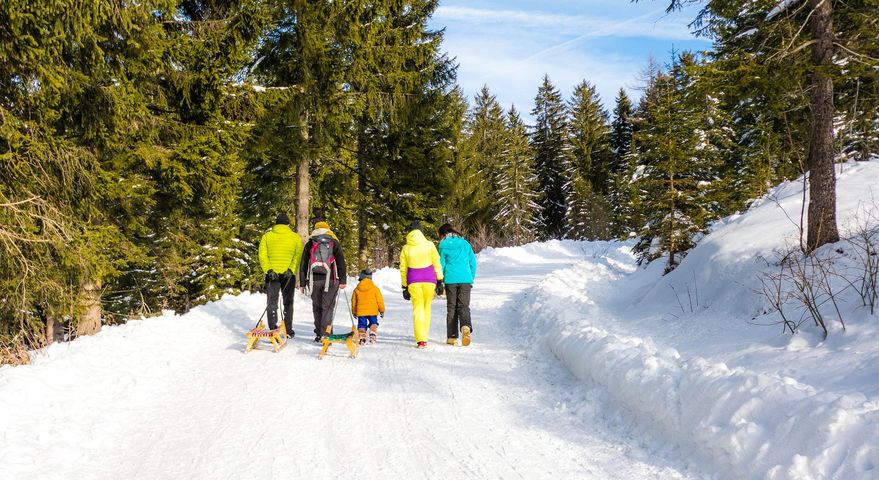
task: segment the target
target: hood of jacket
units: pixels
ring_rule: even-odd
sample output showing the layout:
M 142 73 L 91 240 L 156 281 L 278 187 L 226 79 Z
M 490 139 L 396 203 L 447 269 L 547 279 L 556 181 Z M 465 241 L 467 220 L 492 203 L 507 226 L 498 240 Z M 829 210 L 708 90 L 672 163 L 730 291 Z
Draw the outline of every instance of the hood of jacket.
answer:
M 375 286 L 372 280 L 368 278 L 364 278 L 357 284 L 356 290 L 364 292 L 371 291 Z
M 406 241 L 407 245 L 411 245 L 414 246 L 428 241 L 424 234 L 419 230 L 413 230 L 406 235 Z

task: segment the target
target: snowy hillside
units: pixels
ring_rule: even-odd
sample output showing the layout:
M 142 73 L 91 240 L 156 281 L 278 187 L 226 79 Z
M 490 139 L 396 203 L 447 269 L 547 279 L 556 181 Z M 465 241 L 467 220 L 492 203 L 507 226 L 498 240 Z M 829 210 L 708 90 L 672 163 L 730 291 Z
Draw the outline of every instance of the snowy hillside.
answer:
M 387 478 L 770 479 L 879 478 L 879 323 L 850 288 L 838 295 L 846 330 L 831 318 L 828 338 L 807 321 L 795 336 L 785 332 L 759 290 L 758 274 L 772 271 L 774 254 L 796 238 L 802 192 L 800 182 L 782 185 L 746 213 L 717 225 L 669 276 L 662 276 L 662 262 L 638 268 L 627 245 L 614 242 L 554 242 L 482 251 L 473 295 L 474 343 L 468 347 L 445 346 L 445 301 L 435 300 L 428 349 L 415 349 L 408 303 L 401 298 L 398 272 L 386 268 L 374 276 L 389 306 L 376 345 L 365 346 L 357 359 L 347 359 L 342 346 L 332 346 L 329 358 L 317 361 L 318 345 L 311 342 L 311 310 L 306 298 L 297 295 L 294 325 L 297 335 L 280 354 L 264 348 L 244 355 L 244 335 L 264 307 L 265 296 L 247 294 L 202 306 L 181 317 L 171 314 L 104 329 L 99 334 L 36 352 L 31 366 L 0 367 L 0 477 L 20 479 L 225 478 Z M 842 165 L 838 183 L 840 224 L 844 232 L 874 206 L 872 185 L 879 185 L 879 162 Z M 854 265 L 850 247 L 843 242 L 826 250 L 839 270 Z M 336 318 L 336 330 L 345 332 L 350 324 L 342 296 Z
M 549 347 L 577 377 L 600 390 L 607 403 L 623 408 L 627 421 L 642 427 L 645 433 L 674 443 L 683 455 L 697 458 L 722 478 L 879 478 L 879 316 L 870 314 L 854 290 L 836 284 L 840 309 L 847 328 L 843 331 L 829 303 L 823 305 L 831 331 L 826 340 L 809 319 L 795 336 L 783 332 L 778 313 L 771 312 L 760 290 L 759 273 L 776 271 L 777 252 L 797 244 L 797 225 L 803 194 L 800 181 L 779 186 L 747 213 L 716 226 L 671 274 L 661 277 L 662 262 L 637 270 L 624 248 L 590 246 L 591 258 L 566 270 L 555 272 L 522 300 L 521 315 L 533 341 Z M 872 229 L 879 227 L 879 161 L 838 166 L 839 222 L 843 237 L 868 220 Z M 857 268 L 851 244 L 841 242 L 820 252 L 839 273 Z M 798 311 L 793 305 L 787 315 L 800 319 L 802 304 Z

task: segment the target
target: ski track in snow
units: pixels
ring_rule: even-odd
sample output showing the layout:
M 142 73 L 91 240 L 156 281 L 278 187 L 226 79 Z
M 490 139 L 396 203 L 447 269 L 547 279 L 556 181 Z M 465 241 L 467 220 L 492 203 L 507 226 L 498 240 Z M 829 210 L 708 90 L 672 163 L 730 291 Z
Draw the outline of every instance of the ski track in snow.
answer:
M 349 359 L 344 345 L 332 345 L 326 358 L 318 362 L 319 345 L 312 342 L 310 302 L 297 294 L 293 324 L 297 335 L 280 353 L 271 352 L 264 341 L 256 351 L 243 355 L 244 335 L 264 306 L 265 296 L 245 294 L 202 306 L 181 317 L 170 314 L 105 329 L 97 335 L 50 347 L 29 366 L 0 368 L 0 476 L 9 479 L 65 479 L 174 478 L 236 479 L 327 478 L 362 479 L 408 478 L 515 479 L 560 478 L 595 479 L 670 479 L 705 478 L 682 453 L 663 449 L 661 440 L 642 437 L 608 403 L 606 395 L 583 385 L 549 351 L 531 347 L 518 310 L 523 293 L 551 273 L 580 261 L 585 254 L 573 244 L 554 243 L 555 256 L 548 260 L 545 251 L 497 250 L 489 263 L 480 256 L 480 273 L 472 295 L 474 342 L 470 347 L 445 346 L 445 301 L 434 301 L 428 349 L 414 349 L 409 303 L 401 299 L 398 272 L 386 269 L 375 273 L 375 282 L 382 288 L 388 308 L 379 330 L 378 344 L 363 346 L 357 359 Z M 341 295 L 335 322 L 337 331 L 348 331 L 347 308 Z

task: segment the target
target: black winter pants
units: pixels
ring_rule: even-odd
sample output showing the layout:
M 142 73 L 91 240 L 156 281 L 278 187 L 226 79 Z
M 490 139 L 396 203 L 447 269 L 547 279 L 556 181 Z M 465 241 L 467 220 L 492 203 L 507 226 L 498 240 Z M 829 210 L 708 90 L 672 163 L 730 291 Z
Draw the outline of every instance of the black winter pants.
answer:
M 295 276 L 286 281 L 282 278 L 274 281 L 270 281 L 266 278 L 265 286 L 268 298 L 267 314 L 269 329 L 277 328 L 279 295 L 283 297 L 284 324 L 288 335 L 293 333 L 292 321 L 294 309 L 294 296 L 296 281 Z
M 313 289 L 311 294 L 314 318 L 315 334 L 322 336 L 326 335 L 326 327 L 332 324 L 339 288 L 338 282 L 333 282 L 332 278 L 313 276 Z M 327 281 L 331 282 L 328 291 L 324 292 L 324 286 Z
M 465 326 L 469 327 L 472 333 L 473 329 L 471 322 L 470 302 L 471 284 L 445 284 L 445 289 L 447 301 L 447 338 L 458 338 L 459 329 Z

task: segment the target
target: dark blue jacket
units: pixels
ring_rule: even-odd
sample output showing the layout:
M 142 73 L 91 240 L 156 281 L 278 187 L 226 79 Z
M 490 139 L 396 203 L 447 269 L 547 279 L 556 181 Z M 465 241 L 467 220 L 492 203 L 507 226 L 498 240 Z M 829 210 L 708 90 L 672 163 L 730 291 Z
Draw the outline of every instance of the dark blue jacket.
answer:
M 451 234 L 441 241 L 438 248 L 443 274 L 443 279 L 446 284 L 473 284 L 476 273 L 476 258 L 471 246 L 466 240 L 459 236 Z

